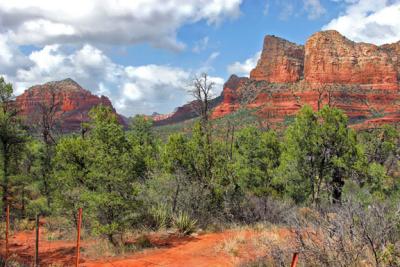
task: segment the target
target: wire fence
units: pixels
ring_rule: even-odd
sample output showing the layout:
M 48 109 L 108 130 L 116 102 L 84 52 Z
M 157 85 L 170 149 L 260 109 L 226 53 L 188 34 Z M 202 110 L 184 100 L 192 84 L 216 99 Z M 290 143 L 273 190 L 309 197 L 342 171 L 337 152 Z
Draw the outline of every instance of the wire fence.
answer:
M 77 212 L 76 238 L 75 242 L 71 241 L 66 248 L 65 241 L 50 240 L 46 235 L 46 229 L 40 215 L 37 215 L 34 222 L 34 229 L 30 231 L 19 231 L 20 229 L 14 227 L 15 232 L 13 232 L 11 225 L 16 221 L 10 218 L 10 208 L 8 205 L 5 212 L 4 221 L 5 226 L 4 233 L 5 238 L 3 247 L 0 251 L 0 259 L 3 258 L 0 262 L 0 266 L 8 266 L 8 264 L 16 262 L 36 267 L 52 265 L 56 257 L 64 256 L 66 259 L 62 266 L 79 266 L 82 262 L 80 258 L 81 238 L 81 232 L 83 211 L 80 207 Z M 290 267 L 296 267 L 299 260 L 299 253 L 295 252 L 292 258 Z
M 16 220 L 10 216 L 10 208 L 8 204 L 5 211 L 4 222 L 4 237 L 2 248 L 0 251 L 0 266 L 10 266 L 16 263 L 25 264 L 36 267 L 51 265 L 53 259 L 57 257 L 64 257 L 63 262 L 69 266 L 77 266 L 81 263 L 80 258 L 82 215 L 82 207 L 78 211 L 77 234 L 75 242 L 68 242 L 67 246 L 65 241 L 50 240 L 46 235 L 46 229 L 43 227 L 44 223 L 40 215 L 36 215 L 33 230 L 26 230 L 20 231 L 17 226 L 11 227 Z

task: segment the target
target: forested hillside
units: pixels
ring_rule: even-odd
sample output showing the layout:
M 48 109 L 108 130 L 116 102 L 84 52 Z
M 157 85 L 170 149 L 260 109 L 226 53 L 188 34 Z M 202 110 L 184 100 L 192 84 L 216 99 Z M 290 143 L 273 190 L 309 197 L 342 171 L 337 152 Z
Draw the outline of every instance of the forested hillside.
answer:
M 331 258 L 334 252 L 341 257 L 352 257 L 353 263 L 358 263 L 354 253 L 363 254 L 378 266 L 388 262 L 398 262 L 399 216 L 400 171 L 399 166 L 399 131 L 395 126 L 385 125 L 369 131 L 356 131 L 348 127 L 348 117 L 339 109 L 326 106 L 317 111 L 305 105 L 285 130 L 277 131 L 255 124 L 237 129 L 234 122 L 227 121 L 223 133 L 217 131 L 206 104 L 205 87 L 198 86 L 204 81 L 204 75 L 194 82 L 194 92 L 198 98 L 200 119 L 194 122 L 190 133 L 173 133 L 165 140 L 156 138 L 151 120 L 143 116 L 135 116 L 126 132 L 113 110 L 100 104 L 89 112 L 90 121 L 82 126 L 82 132 L 66 135 L 56 135 L 51 127 L 43 127 L 34 135 L 26 129 L 11 102 L 14 88 L 2 79 L 0 85 L 1 206 L 3 211 L 10 204 L 13 221 L 23 221 L 41 213 L 49 221 L 70 222 L 76 220 L 76 209 L 83 208 L 85 212 L 83 223 L 87 236 L 104 237 L 115 247 L 125 247 L 124 235 L 133 229 L 151 229 L 174 228 L 182 234 L 189 234 L 199 228 L 209 229 L 237 224 L 275 223 L 294 227 L 294 221 L 301 228 L 316 227 L 322 231 L 324 222 L 341 227 L 342 231 L 332 232 L 336 237 L 351 243 L 339 250 L 329 246 L 323 247 Z M 316 252 L 311 253 L 310 243 L 305 242 L 303 249 L 317 265 L 324 265 Z M 320 238 L 326 239 L 329 232 L 320 232 Z M 348 230 L 353 232 L 353 239 L 347 239 Z M 303 207 L 309 207 L 310 211 L 304 216 Z M 305 220 L 292 219 L 297 214 Z

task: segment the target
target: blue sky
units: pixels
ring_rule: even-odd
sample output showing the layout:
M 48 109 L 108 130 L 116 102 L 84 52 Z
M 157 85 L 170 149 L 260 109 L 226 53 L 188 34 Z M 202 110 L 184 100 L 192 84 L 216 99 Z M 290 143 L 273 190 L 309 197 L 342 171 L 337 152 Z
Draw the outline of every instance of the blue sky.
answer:
M 246 76 L 256 63 L 266 34 L 272 34 L 303 45 L 311 34 L 322 29 L 335 29 L 354 41 L 361 41 L 379 44 L 398 41 L 400 37 L 400 0 L 170 0 L 76 0 L 62 1 L 40 0 L 2 0 L 0 4 L 0 74 L 13 83 L 18 95 L 33 85 L 70 77 L 95 94 L 108 96 L 120 113 L 129 116 L 139 113 L 151 114 L 152 112 L 167 113 L 190 100 L 187 90 L 190 79 L 196 74 L 205 71 L 213 78 L 217 85 L 214 93 L 219 95 L 223 82 L 233 73 Z
M 208 25 L 206 21 L 201 21 L 193 24 L 185 25 L 178 30 L 177 38 L 187 45 L 186 49 L 179 52 L 152 47 L 149 43 L 127 47 L 123 53 L 117 49 L 111 54 L 112 59 L 123 65 L 134 63 L 139 65 L 148 64 L 169 64 L 186 68 L 201 68 L 212 53 L 219 53 L 218 58 L 212 62 L 213 69 L 210 73 L 226 78 L 230 76 L 226 67 L 234 61 L 243 61 L 261 50 L 264 36 L 268 34 L 276 35 L 297 43 L 303 44 L 310 35 L 317 31 L 321 30 L 321 27 L 337 16 L 340 11 L 344 6 L 331 1 L 326 1 L 324 7 L 328 11 L 316 19 L 309 19 L 307 12 L 302 6 L 300 1 L 287 1 L 294 6 L 291 14 L 284 16 L 285 4 L 279 3 L 282 1 L 268 1 L 268 8 L 265 0 L 244 1 L 241 7 L 241 13 L 238 18 L 225 21 L 219 25 Z M 208 40 L 207 45 L 199 52 L 194 52 L 193 48 L 203 40 Z

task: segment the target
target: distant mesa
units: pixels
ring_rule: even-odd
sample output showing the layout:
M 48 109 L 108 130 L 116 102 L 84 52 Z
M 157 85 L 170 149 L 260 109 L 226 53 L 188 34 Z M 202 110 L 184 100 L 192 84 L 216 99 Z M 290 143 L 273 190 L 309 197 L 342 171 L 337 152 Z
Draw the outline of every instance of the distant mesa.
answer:
M 303 105 L 308 104 L 316 110 L 326 104 L 343 109 L 350 118 L 351 123 L 362 123 L 368 127 L 372 127 L 384 123 L 400 123 L 400 100 L 399 96 L 400 72 L 400 42 L 378 46 L 371 44 L 353 42 L 336 31 L 330 30 L 315 33 L 309 38 L 304 46 L 293 43 L 278 37 L 269 35 L 265 37 L 262 53 L 257 65 L 250 73 L 250 78 L 240 78 L 235 75 L 231 76 L 224 86 L 221 96 L 214 100 L 215 107 L 212 114 L 213 118 L 219 118 L 227 115 L 243 107 L 256 110 L 259 117 L 263 119 L 265 123 L 275 123 L 284 122 L 287 118 L 295 115 Z M 188 111 L 190 103 L 177 109 L 177 111 L 164 120 L 156 121 L 160 125 L 178 122 L 193 117 L 192 113 Z
M 59 124 L 58 126 L 60 131 L 65 133 L 79 130 L 81 127 L 81 123 L 89 121 L 88 112 L 94 107 L 101 104 L 102 105 L 110 107 L 117 116 L 122 125 L 126 125 L 126 120 L 121 115 L 117 114 L 110 100 L 105 96 L 99 97 L 84 89 L 76 82 L 69 78 L 59 81 L 48 82 L 42 85 L 36 85 L 29 88 L 21 95 L 16 97 L 15 102 L 21 116 L 23 116 L 28 124 L 33 124 L 40 118 L 41 106 L 49 107 L 54 106 L 56 110 L 55 113 L 55 117 Z
M 251 79 L 260 81 L 266 81 L 274 83 L 296 82 L 303 78 L 304 64 L 304 59 L 305 53 L 304 46 L 293 43 L 278 37 L 267 35 L 264 40 L 264 44 L 260 60 L 258 62 L 256 68 L 251 71 L 250 76 Z

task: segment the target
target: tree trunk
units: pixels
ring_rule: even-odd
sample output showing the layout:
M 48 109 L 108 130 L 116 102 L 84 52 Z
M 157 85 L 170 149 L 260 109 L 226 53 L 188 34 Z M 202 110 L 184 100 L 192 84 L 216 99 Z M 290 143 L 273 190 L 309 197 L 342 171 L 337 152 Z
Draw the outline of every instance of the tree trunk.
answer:
M 340 204 L 341 202 L 342 191 L 344 184 L 344 182 L 340 174 L 340 171 L 336 170 L 333 175 L 332 180 L 332 200 L 333 204 Z
M 8 202 L 9 190 L 9 186 L 8 167 L 9 162 L 8 155 L 7 151 L 8 152 L 4 146 L 3 144 L 3 174 L 2 189 L 3 193 L 2 200 L 3 208 L 4 212 L 6 212 L 7 206 L 9 204 Z
M 175 180 L 177 181 L 177 185 L 175 195 L 173 201 L 173 208 L 172 210 L 175 215 L 175 213 L 177 205 L 178 197 L 180 190 L 180 186 L 179 179 Z

